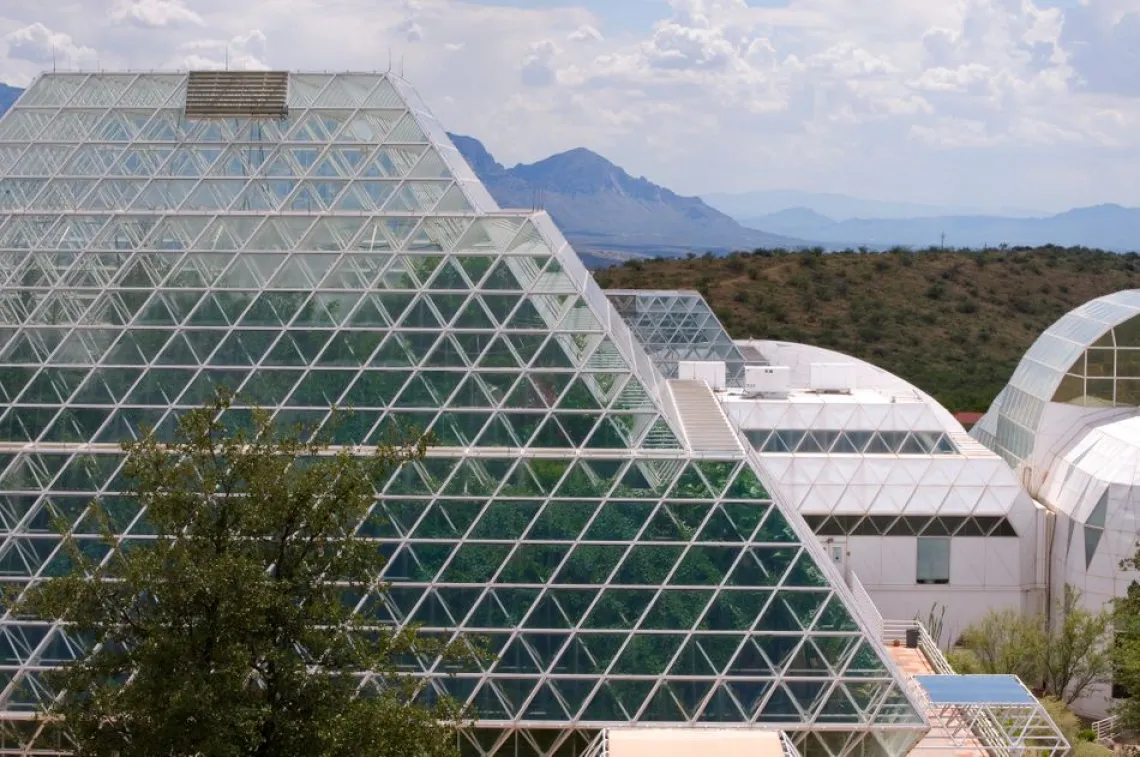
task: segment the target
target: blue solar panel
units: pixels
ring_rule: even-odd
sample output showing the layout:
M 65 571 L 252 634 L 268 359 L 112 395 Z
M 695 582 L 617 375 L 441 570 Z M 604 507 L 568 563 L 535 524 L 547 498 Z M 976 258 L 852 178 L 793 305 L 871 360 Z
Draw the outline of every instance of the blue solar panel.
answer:
M 1003 704 L 1007 705 L 1036 704 L 1037 701 L 1016 676 L 1008 675 L 918 675 L 913 677 L 926 692 L 932 704 Z

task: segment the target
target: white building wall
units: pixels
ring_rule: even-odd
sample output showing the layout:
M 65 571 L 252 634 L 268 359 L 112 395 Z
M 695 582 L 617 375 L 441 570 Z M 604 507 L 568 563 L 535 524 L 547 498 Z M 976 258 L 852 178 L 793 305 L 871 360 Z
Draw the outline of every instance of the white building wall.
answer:
M 946 607 L 942 645 L 950 644 L 965 627 L 982 619 L 989 610 L 1042 611 L 1046 602 L 1046 569 L 1043 559 L 1045 510 L 1033 501 L 1008 465 L 999 456 L 970 450 L 962 454 L 911 455 L 907 454 L 760 454 L 760 462 L 795 507 L 805 516 L 1005 516 L 1016 531 L 1017 537 L 950 537 L 950 581 L 946 584 L 917 583 L 917 536 L 820 536 L 824 544 L 843 545 L 847 567 L 856 573 L 885 619 L 925 618 L 935 604 Z M 790 366 L 792 390 L 787 398 L 771 399 L 721 395 L 726 415 L 739 429 L 941 431 L 950 434 L 965 434 L 960 424 L 932 398 L 901 379 L 868 364 L 826 350 L 788 343 L 752 342 L 774 365 Z M 809 385 L 812 362 L 853 362 L 857 376 L 851 393 L 819 395 L 794 389 Z
M 1121 569 L 1121 562 L 1135 555 L 1140 529 L 1140 421 L 1132 411 L 1127 418 L 1120 418 L 1121 411 L 1090 413 L 1072 413 L 1064 406 L 1050 405 L 1046 412 L 1049 423 L 1039 438 L 1034 458 L 1049 461 L 1047 469 L 1033 472 L 1044 504 L 1055 513 L 1056 525 L 1049 548 L 1050 592 L 1054 608 L 1061 602 L 1066 584 L 1080 590 L 1082 607 L 1093 612 L 1110 609 L 1114 600 L 1124 595 L 1132 582 L 1140 578 L 1140 573 Z M 1094 687 L 1072 707 L 1079 715 L 1096 720 L 1111 714 L 1111 684 Z M 1086 543 L 1086 531 L 1095 536 L 1099 533 L 1090 561 Z M 1048 430 L 1063 422 L 1067 426 L 1061 431 Z M 1053 447 L 1044 446 L 1045 439 L 1052 440 Z M 1103 529 L 1095 528 L 1103 517 Z
M 1012 471 L 997 456 L 972 458 L 956 455 L 934 456 L 836 456 L 832 455 L 761 455 L 761 461 L 797 508 L 805 515 L 848 514 L 901 515 L 983 515 L 1008 517 L 1018 537 L 951 537 L 949 584 L 917 584 L 917 537 L 875 536 L 820 537 L 846 543 L 848 565 L 857 574 L 885 618 L 900 619 L 925 618 L 935 603 L 946 607 L 943 645 L 951 644 L 963 628 L 982 619 L 989 610 L 1043 611 L 1046 602 L 1045 571 L 1041 560 L 1046 510 L 1035 503 L 1017 482 Z
M 917 584 L 917 537 L 849 536 L 847 540 L 848 565 L 858 576 L 884 618 L 903 620 L 918 617 L 925 619 L 934 604 L 946 607 L 942 645 L 949 646 L 968 625 L 978 622 L 991 610 L 1036 611 L 1043 597 L 1044 587 L 1025 580 L 1026 563 L 1022 558 L 1021 537 L 956 537 L 951 539 L 949 584 Z

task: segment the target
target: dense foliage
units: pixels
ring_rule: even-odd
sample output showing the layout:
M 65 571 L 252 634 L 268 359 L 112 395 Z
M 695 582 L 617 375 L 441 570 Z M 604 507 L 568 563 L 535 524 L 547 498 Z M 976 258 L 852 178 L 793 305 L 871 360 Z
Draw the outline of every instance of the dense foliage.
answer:
M 1044 697 L 1040 701 L 1047 712 L 1072 747 L 1067 757 L 1113 757 L 1113 750 L 1094 741 L 1096 735 L 1091 729 L 1083 727 L 1081 719 L 1075 714 L 1061 701 L 1051 697 Z
M 1118 598 L 1115 603 L 1114 628 L 1115 632 L 1113 681 L 1116 695 L 1122 695 L 1115 701 L 1114 714 L 1119 717 L 1124 730 L 1133 734 L 1140 733 L 1140 583 L 1133 581 L 1128 588 L 1124 597 Z M 1121 562 L 1120 569 L 1128 571 L 1140 570 L 1140 547 L 1132 558 Z
M 1066 312 L 1095 297 L 1140 285 L 1140 256 L 1081 249 L 1043 248 L 975 251 L 899 250 L 883 253 L 761 250 L 722 257 L 711 256 L 635 261 L 595 272 L 599 283 L 606 288 L 695 289 L 703 293 L 734 338 L 760 338 L 802 342 L 845 352 L 891 371 L 929 392 L 953 411 L 985 410 L 1008 380 L 1022 355 L 1044 329 Z
M 126 445 L 125 477 L 131 499 L 144 509 L 145 526 L 133 525 L 129 538 L 115 536 L 114 513 L 103 511 L 102 544 L 70 538 L 71 570 L 35 586 L 21 599 L 20 612 L 39 618 L 65 620 L 73 638 L 86 640 L 86 653 L 50 677 L 64 694 L 47 715 L 61 719 L 80 756 L 187 756 L 236 757 L 351 754 L 372 757 L 450 757 L 456 750 L 455 710 L 446 703 L 408 705 L 416 694 L 414 682 L 400 674 L 402 654 L 439 651 L 414 635 L 379 627 L 368 612 L 353 613 L 355 606 L 381 608 L 385 589 L 376 581 L 384 560 L 373 542 L 356 534 L 374 503 L 374 480 L 384 480 L 402 461 L 423 456 L 424 441 L 380 447 L 372 455 L 354 455 L 302 440 L 300 429 L 278 429 L 263 411 L 229 411 L 229 400 L 222 395 L 204 407 L 184 414 L 172 444 L 161 444 L 151 437 Z M 245 419 L 237 428 L 222 422 L 228 417 Z
M 951 653 L 950 664 L 960 673 L 1013 674 L 1042 694 L 1069 705 L 1089 691 L 1091 687 L 1107 682 L 1111 678 L 1112 663 L 1110 638 L 1112 615 L 1109 610 L 1091 612 L 1082 606 L 1080 592 L 1066 584 L 1063 597 L 1056 602 L 1051 619 L 1044 614 L 1026 615 L 1012 609 L 990 611 L 979 621 L 963 630 L 957 640 L 957 648 Z

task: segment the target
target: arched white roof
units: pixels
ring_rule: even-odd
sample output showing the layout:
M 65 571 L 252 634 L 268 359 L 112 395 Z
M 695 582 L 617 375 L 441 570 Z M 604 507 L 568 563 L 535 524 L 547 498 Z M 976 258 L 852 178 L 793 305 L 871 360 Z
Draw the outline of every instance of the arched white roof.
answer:
M 1117 327 L 1140 316 L 1140 290 L 1125 290 L 1090 301 L 1068 313 L 1046 329 L 1023 356 L 1010 381 L 995 400 L 983 422 L 976 427 L 975 435 L 1015 467 L 1033 454 L 1045 407 L 1054 399 L 1064 380 L 1088 348 L 1098 343 Z
M 855 386 L 862 390 L 873 390 L 885 395 L 921 401 L 935 414 L 945 431 L 965 434 L 964 429 L 951 413 L 934 398 L 900 377 L 882 368 L 853 356 L 825 348 L 799 343 L 763 340 L 737 340 L 738 345 L 750 347 L 761 354 L 773 364 L 790 367 L 792 386 L 808 386 L 811 363 L 844 363 L 854 366 Z
M 1057 457 L 1052 467 L 1044 492 L 1049 504 L 1078 522 L 1087 522 L 1105 487 L 1116 485 L 1134 487 L 1140 480 L 1140 415 L 1085 429 L 1071 446 Z
M 1044 498 L 1050 507 L 1068 519 L 1058 526 L 1064 542 L 1065 581 L 1081 589 L 1094 607 L 1122 594 L 1137 574 L 1121 567 L 1121 561 L 1135 556 L 1140 529 L 1140 417 L 1134 416 L 1098 425 L 1089 425 L 1079 430 L 1076 440 L 1053 459 L 1043 490 Z

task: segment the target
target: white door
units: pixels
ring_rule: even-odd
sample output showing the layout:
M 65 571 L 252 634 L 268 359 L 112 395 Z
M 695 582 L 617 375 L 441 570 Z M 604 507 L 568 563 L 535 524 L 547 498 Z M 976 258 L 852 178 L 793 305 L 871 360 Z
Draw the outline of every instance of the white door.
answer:
M 841 575 L 846 578 L 847 553 L 847 548 L 845 539 L 833 539 L 825 544 L 831 559 L 838 569 Z

